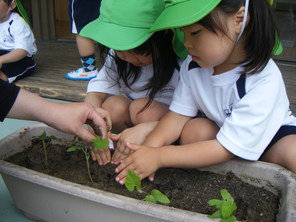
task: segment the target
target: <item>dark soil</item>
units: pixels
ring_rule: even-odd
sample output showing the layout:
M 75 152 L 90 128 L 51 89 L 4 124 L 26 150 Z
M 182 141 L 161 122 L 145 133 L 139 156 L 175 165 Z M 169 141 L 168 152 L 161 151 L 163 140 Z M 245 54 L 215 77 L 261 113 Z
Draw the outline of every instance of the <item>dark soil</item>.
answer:
M 208 206 L 207 201 L 214 198 L 221 199 L 220 192 L 221 189 L 227 189 L 234 198 L 237 205 L 237 209 L 234 213 L 238 220 L 245 221 L 252 221 L 256 222 L 263 221 L 269 222 L 276 221 L 276 215 L 278 212 L 280 193 L 278 196 L 265 189 L 253 186 L 240 180 L 231 173 L 229 173 L 225 176 L 209 172 L 205 172 L 194 169 L 182 169 L 169 168 L 158 170 L 155 177 L 155 181 L 151 182 L 146 179 L 142 181 L 142 187 L 144 191 L 149 192 L 153 189 L 157 189 L 167 195 L 171 202 L 168 206 L 206 214 L 211 214 L 217 210 L 215 208 Z M 7 161 L 44 173 L 60 178 L 106 191 L 139 199 L 143 199 L 146 194 L 140 194 L 135 191 L 130 193 L 126 188 L 115 181 L 116 174 L 114 172 L 115 166 L 111 164 L 104 166 L 100 166 L 95 162 L 91 161 L 91 175 L 94 182 L 90 182 L 87 172 L 85 156 L 83 152 L 79 150 L 71 153 L 65 151 L 70 145 L 50 145 L 48 148 L 48 168 L 45 169 L 44 155 L 43 151 L 42 144 L 38 139 L 34 139 L 31 147 L 26 148 L 24 152 L 11 156 Z

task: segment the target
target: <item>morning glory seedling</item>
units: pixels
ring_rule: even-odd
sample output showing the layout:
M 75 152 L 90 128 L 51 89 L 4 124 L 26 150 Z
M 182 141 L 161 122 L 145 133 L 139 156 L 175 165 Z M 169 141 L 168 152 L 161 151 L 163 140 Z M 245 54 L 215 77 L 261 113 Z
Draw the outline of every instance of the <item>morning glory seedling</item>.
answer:
M 90 169 L 89 158 L 90 160 L 90 150 L 88 149 L 88 145 L 85 143 L 81 143 L 82 141 L 80 138 L 76 137 L 75 137 L 74 141 L 79 142 L 82 144 L 80 145 L 76 145 L 72 146 L 67 149 L 67 152 L 73 152 L 77 150 L 81 150 L 84 153 L 86 161 L 87 167 L 88 176 L 89 176 L 91 182 L 93 182 L 93 180 L 91 176 Z M 95 150 L 104 149 L 108 148 L 109 140 L 107 139 L 101 139 L 99 136 L 94 139 L 91 140 L 94 145 L 94 148 Z
M 48 168 L 48 162 L 47 153 L 47 149 L 52 140 L 59 140 L 54 136 L 47 136 L 45 130 L 41 135 L 37 137 L 38 139 L 42 141 L 43 148 L 45 160 L 45 168 Z
M 237 206 L 233 198 L 229 192 L 225 189 L 223 189 L 220 191 L 222 198 L 222 200 L 214 199 L 208 201 L 208 204 L 218 209 L 218 211 L 217 211 L 211 215 L 207 216 L 210 218 L 221 218 L 220 222 L 234 222 L 236 219 L 236 217 L 232 214 L 235 209 L 236 211 L 237 207 Z
M 140 178 L 136 173 L 129 169 L 125 181 L 125 187 L 130 191 L 134 191 L 135 187 L 138 193 L 146 193 L 142 190 L 141 189 L 141 182 Z M 150 194 L 147 194 L 144 199 L 144 201 L 155 203 L 159 202 L 163 204 L 167 204 L 171 202 L 170 201 L 166 195 L 162 193 L 158 190 L 157 189 L 153 189 Z
M 107 149 L 109 144 L 109 140 L 106 138 L 102 138 L 98 136 L 98 137 L 95 138 L 90 141 L 94 144 L 94 149 L 97 150 L 103 149 Z

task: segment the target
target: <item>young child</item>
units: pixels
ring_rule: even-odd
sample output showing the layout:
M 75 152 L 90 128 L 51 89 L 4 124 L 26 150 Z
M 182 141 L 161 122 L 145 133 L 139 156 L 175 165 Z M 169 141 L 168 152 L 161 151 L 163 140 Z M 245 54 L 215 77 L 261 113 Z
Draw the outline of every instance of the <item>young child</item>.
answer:
M 13 11 L 17 6 L 17 4 L 22 4 L 18 1 L 10 0 L 1 0 L 0 3 L 0 66 L 0 78 L 10 83 L 25 76 L 29 75 L 36 66 L 34 60 L 34 56 L 37 52 L 37 48 L 35 43 L 35 39 L 30 27 L 18 13 Z
M 96 55 L 95 53 L 96 47 L 95 43 L 91 39 L 80 36 L 79 33 L 83 27 L 92 21 L 99 17 L 99 13 L 101 1 L 99 0 L 88 0 L 87 2 L 83 0 L 69 0 L 69 5 L 68 9 L 71 22 L 71 30 L 73 34 L 75 34 L 76 39 L 76 43 L 79 54 L 82 67 L 70 72 L 66 73 L 65 77 L 72 80 L 89 80 L 96 77 L 98 70 L 96 64 Z
M 184 44 L 188 51 L 189 55 L 182 65 L 180 73 L 180 82 L 175 91 L 169 113 L 164 116 L 155 129 L 148 137 L 143 146 L 132 144 L 127 144 L 130 148 L 136 151 L 123 161 L 115 170 L 119 174 L 116 180 L 123 184 L 128 169 L 134 170 L 142 179 L 153 174 L 156 170 L 162 167 L 176 167 L 187 168 L 204 167 L 227 161 L 235 156 L 248 160 L 254 161 L 259 160 L 279 164 L 296 173 L 296 120 L 289 109 L 289 104 L 282 76 L 276 64 L 271 58 L 272 53 L 278 46 L 277 30 L 270 6 L 267 0 L 212 0 L 206 2 L 202 0 L 170 1 L 170 5 L 162 13 L 152 27 L 152 31 L 179 26 L 183 30 L 185 35 Z M 195 138 L 204 125 L 211 133 L 205 142 Z M 203 112 L 209 120 L 199 126 L 199 119 L 194 118 L 198 112 Z M 179 138 L 182 144 L 178 146 L 167 146 Z M 220 128 L 215 136 L 215 129 L 211 125 L 211 120 Z
M 100 14 L 99 18 L 86 26 L 80 33 L 81 36 L 93 39 L 108 48 L 104 51 L 107 55 L 104 65 L 97 76 L 89 82 L 85 101 L 109 111 L 112 121 L 113 133 L 118 133 L 127 128 L 146 122 L 158 121 L 164 114 L 168 112 L 168 107 L 171 102 L 173 92 L 179 79 L 179 67 L 181 61 L 174 52 L 172 45 L 174 34 L 171 30 L 157 32 L 153 34 L 149 31 L 154 21 L 164 8 L 164 2 L 157 0 L 112 0 L 114 1 L 103 0 L 101 3 Z M 123 151 L 124 148 L 115 150 L 113 161 L 117 162 L 118 158 L 117 151 Z M 109 161 L 98 161 L 106 163 Z

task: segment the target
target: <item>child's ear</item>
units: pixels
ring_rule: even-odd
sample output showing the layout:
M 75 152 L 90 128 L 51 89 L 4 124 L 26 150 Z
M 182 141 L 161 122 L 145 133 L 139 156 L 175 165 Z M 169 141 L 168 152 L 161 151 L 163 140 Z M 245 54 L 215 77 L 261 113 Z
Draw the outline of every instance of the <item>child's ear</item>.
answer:
M 12 1 L 10 5 L 10 10 L 13 11 L 16 7 L 16 2 L 14 1 Z
M 236 33 L 239 34 L 241 30 L 244 17 L 245 7 L 246 6 L 241 6 L 239 10 L 235 13 L 234 20 L 234 24 Z M 249 21 L 249 13 L 247 13 L 247 14 L 246 27 Z

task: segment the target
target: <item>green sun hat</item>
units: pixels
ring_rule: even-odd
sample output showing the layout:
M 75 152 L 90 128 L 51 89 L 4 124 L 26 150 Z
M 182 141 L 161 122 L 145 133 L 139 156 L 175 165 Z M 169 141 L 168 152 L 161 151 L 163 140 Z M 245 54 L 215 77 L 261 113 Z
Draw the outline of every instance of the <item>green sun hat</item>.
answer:
M 176 28 L 185 26 L 190 25 L 202 19 L 215 9 L 219 4 L 223 0 L 167 0 L 163 0 L 165 3 L 165 8 L 158 18 L 155 21 L 150 30 L 152 32 L 158 31 L 166 29 Z M 273 51 L 273 55 L 278 55 L 282 53 L 283 49 L 282 45 L 277 34 L 275 45 Z M 268 0 L 271 5 L 273 0 Z
M 150 30 L 153 32 L 165 29 L 174 28 L 185 26 L 192 24 L 200 20 L 210 13 L 210 12 L 214 10 L 221 1 L 222 0 L 164 0 L 165 4 L 165 8 L 161 14 L 156 20 Z
M 106 46 L 115 50 L 127 50 L 135 48 L 144 43 L 146 40 L 150 38 L 153 33 L 150 32 L 150 29 L 155 20 L 164 9 L 165 5 L 162 0 L 102 0 L 100 10 L 100 14 L 99 18 L 90 23 L 83 28 L 79 34 L 80 35 L 94 40 Z

